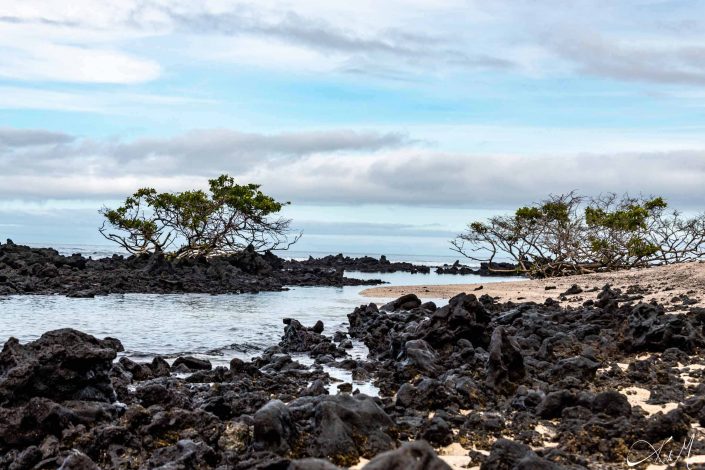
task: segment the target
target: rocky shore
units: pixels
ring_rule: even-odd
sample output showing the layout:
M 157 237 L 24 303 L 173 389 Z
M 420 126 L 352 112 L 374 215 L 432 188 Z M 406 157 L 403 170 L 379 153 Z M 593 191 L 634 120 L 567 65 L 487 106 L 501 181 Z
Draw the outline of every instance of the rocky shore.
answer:
M 395 298 L 410 293 L 433 299 L 449 299 L 463 292 L 470 292 L 487 295 L 503 302 L 533 302 L 542 303 L 550 298 L 561 302 L 563 306 L 579 306 L 597 292 L 604 284 L 609 284 L 631 294 L 634 299 L 662 304 L 670 311 L 685 311 L 694 306 L 705 307 L 705 262 L 689 262 L 683 263 L 602 273 L 596 273 L 544 279 L 525 279 L 516 281 L 494 282 L 479 282 L 472 284 L 421 285 L 407 286 L 381 286 L 364 289 L 361 294 L 375 299 L 386 298 Z
M 362 280 L 346 277 L 342 269 L 317 263 L 284 260 L 270 253 L 260 255 L 251 249 L 236 255 L 171 261 L 162 255 L 126 256 L 114 255 L 110 258 L 92 259 L 80 255 L 64 256 L 50 248 L 33 248 L 15 244 L 9 241 L 0 245 L 0 295 L 25 294 L 61 294 L 74 297 L 91 297 L 98 295 L 121 293 L 147 293 L 158 294 L 181 293 L 208 293 L 213 294 L 253 292 L 282 290 L 287 286 L 324 286 L 369 285 L 382 284 L 380 280 Z
M 406 262 L 391 262 L 383 254 L 379 259 L 367 256 L 355 258 L 339 254 L 337 255 L 331 255 L 320 258 L 315 258 L 311 257 L 307 260 L 298 262 L 303 265 L 324 268 L 331 268 L 370 273 L 381 273 L 408 272 L 412 274 L 421 273 L 427 274 L 431 271 L 430 267 Z
M 672 313 L 629 292 L 605 285 L 575 306 L 565 307 L 551 298 L 542 303 L 497 303 L 492 297 L 460 294 L 441 307 L 408 294 L 385 305 L 365 304 L 350 313 L 348 331 L 328 332 L 322 322 L 307 326 L 294 319 L 285 319 L 282 340 L 252 360 L 233 359 L 228 367 L 215 367 L 196 357 L 180 357 L 170 364 L 160 357 L 141 364 L 124 357 L 119 339 L 99 339 L 74 330 L 55 330 L 25 345 L 10 337 L 0 355 L 0 468 L 25 469 L 163 468 L 168 469 L 333 469 L 354 466 L 368 470 L 474 468 L 491 469 L 624 468 L 628 459 L 650 458 L 643 441 L 656 447 L 670 438 L 665 448 L 685 466 L 688 458 L 705 454 L 705 440 L 694 438 L 687 456 L 677 451 L 705 422 L 705 309 L 695 307 Z M 369 350 L 369 358 L 359 361 L 346 354 L 353 341 L 362 341 Z M 341 368 L 352 372 L 353 383 L 335 383 L 324 368 Z M 357 393 L 358 382 L 371 381 L 380 388 L 380 397 Z M 314 360 L 310 367 L 296 360 L 303 353 Z
M 511 263 L 500 262 L 502 263 L 492 262 L 494 263 L 481 262 L 479 269 L 474 269 L 469 266 L 461 264 L 459 260 L 457 260 L 451 265 L 445 264 L 436 268 L 435 273 L 440 274 L 465 275 L 496 276 L 496 277 L 507 276 L 516 276 L 520 275 L 516 271 L 517 266 Z
M 250 249 L 235 255 L 205 258 L 170 260 L 163 255 L 121 256 L 95 259 L 77 254 L 66 256 L 51 248 L 33 248 L 8 241 L 4 244 L 0 243 L 0 295 L 35 294 L 59 294 L 74 297 L 93 297 L 97 295 L 132 293 L 166 294 L 175 293 L 205 293 L 214 294 L 237 293 L 254 293 L 262 291 L 280 291 L 289 286 L 329 286 L 333 287 L 383 284 L 381 280 L 363 280 L 345 276 L 345 271 L 383 274 L 401 272 L 429 274 L 431 267 L 404 262 L 391 262 L 384 256 L 377 258 L 368 257 L 350 258 L 341 254 L 303 260 L 290 260 L 281 258 L 267 251 L 263 256 Z M 485 276 L 497 275 L 484 266 L 474 270 L 456 265 L 438 268 L 435 272 L 453 274 L 477 274 Z

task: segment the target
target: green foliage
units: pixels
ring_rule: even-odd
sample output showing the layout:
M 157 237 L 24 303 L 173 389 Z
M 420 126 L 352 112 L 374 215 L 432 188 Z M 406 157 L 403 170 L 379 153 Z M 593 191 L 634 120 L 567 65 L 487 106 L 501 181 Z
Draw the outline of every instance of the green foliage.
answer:
M 487 227 L 483 224 L 479 222 L 474 222 L 470 224 L 471 229 L 475 232 L 479 234 L 483 234 L 487 232 Z
M 124 205 L 116 209 L 104 208 L 101 212 L 106 220 L 100 231 L 107 238 L 119 244 L 131 253 L 169 252 L 176 257 L 220 254 L 239 251 L 250 245 L 260 250 L 287 247 L 299 239 L 297 235 L 290 243 L 287 235 L 290 219 L 269 219 L 272 215 L 277 213 L 286 205 L 263 193 L 256 184 L 238 185 L 229 175 L 223 175 L 209 181 L 209 191 L 193 190 L 175 193 L 159 193 L 151 188 L 142 188 L 126 199 Z M 106 224 L 120 232 L 112 233 L 106 228 Z
M 518 221 L 535 221 L 543 217 L 544 215 L 541 209 L 536 207 L 521 207 L 515 211 L 515 216 Z
M 541 211 L 543 215 L 547 220 L 565 223 L 569 222 L 570 207 L 566 202 L 560 201 L 549 201 L 544 203 L 541 207 Z
M 637 236 L 633 236 L 628 240 L 627 245 L 627 252 L 630 257 L 640 258 L 644 258 L 652 256 L 658 252 L 660 248 L 659 246 L 644 239 Z
M 617 230 L 634 231 L 641 229 L 646 229 L 648 220 L 667 207 L 666 203 L 660 196 L 640 203 L 636 202 L 632 202 L 621 207 L 608 211 L 603 208 L 592 205 L 585 208 L 585 220 L 588 225 L 594 227 L 600 227 Z
M 661 197 L 637 198 L 607 194 L 592 198 L 569 193 L 548 198 L 535 204 L 518 208 L 512 216 L 495 216 L 484 222 L 469 223 L 467 230 L 451 242 L 454 250 L 474 260 L 492 263 L 498 257 L 515 261 L 519 271 L 535 277 L 543 277 L 618 269 L 660 263 L 677 262 L 705 257 L 705 214 L 685 220 L 678 211 L 666 214 L 667 202 Z

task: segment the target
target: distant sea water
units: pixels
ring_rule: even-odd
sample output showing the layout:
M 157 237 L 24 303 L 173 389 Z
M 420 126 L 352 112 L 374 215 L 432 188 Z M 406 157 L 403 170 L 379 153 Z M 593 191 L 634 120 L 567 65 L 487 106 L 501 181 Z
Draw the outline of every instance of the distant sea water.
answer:
M 266 348 L 278 343 L 283 332 L 283 318 L 294 318 L 311 327 L 318 319 L 325 323 L 325 335 L 347 330 L 347 315 L 360 305 L 375 302 L 380 305 L 391 299 L 372 299 L 359 295 L 365 286 L 339 287 L 292 287 L 289 291 L 219 295 L 189 294 L 156 295 L 128 294 L 101 296 L 91 299 L 74 299 L 61 296 L 0 296 L 0 343 L 13 336 L 24 342 L 34 340 L 48 330 L 70 327 L 101 337 L 111 336 L 121 340 L 126 350 L 124 354 L 137 360 L 147 360 L 158 354 L 173 358 L 179 355 L 192 354 L 211 360 L 215 365 L 227 365 L 233 357 L 249 358 L 258 355 Z M 467 276 L 439 275 L 432 271 L 428 274 L 393 273 L 389 274 L 346 272 L 347 276 L 365 279 L 380 279 L 393 285 L 405 285 L 500 282 L 516 278 L 487 278 L 471 275 Z M 111 256 L 116 252 L 112 247 L 97 245 L 62 245 L 54 247 L 62 254 L 78 253 L 96 258 Z M 418 255 L 389 255 L 389 261 L 406 261 L 428 265 L 451 263 L 457 258 L 442 259 Z M 331 253 L 310 253 L 290 251 L 278 255 L 300 259 L 323 256 Z M 356 342 L 352 355 L 363 359 L 367 352 L 361 343 Z M 329 370 L 331 375 L 350 381 L 345 371 Z M 442 299 L 423 299 L 443 304 Z M 366 254 L 342 253 L 352 257 Z M 303 356 L 297 356 L 302 362 L 308 359 Z M 357 384 L 364 389 L 370 384 Z
M 465 259 L 458 254 L 452 254 L 449 249 L 449 255 L 381 253 L 341 252 L 344 256 L 357 257 L 370 256 L 378 259 L 384 255 L 390 262 L 408 262 L 416 264 L 435 267 L 447 264 L 452 264 L 457 260 L 469 266 L 477 267 L 478 263 Z M 115 254 L 126 254 L 126 252 L 113 245 L 56 244 L 28 244 L 33 247 L 45 247 L 50 246 L 63 255 L 69 255 L 77 253 L 97 259 L 111 256 Z M 338 253 L 315 251 L 277 250 L 275 254 L 286 259 L 305 260 L 310 257 L 319 258 L 331 255 L 337 255 Z

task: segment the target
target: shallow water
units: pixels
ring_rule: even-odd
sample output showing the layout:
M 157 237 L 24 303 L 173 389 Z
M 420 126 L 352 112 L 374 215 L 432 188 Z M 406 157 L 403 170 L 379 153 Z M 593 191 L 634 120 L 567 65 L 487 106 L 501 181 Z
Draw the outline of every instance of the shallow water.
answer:
M 157 354 L 173 357 L 186 354 L 207 358 L 216 365 L 227 365 L 233 357 L 249 358 L 259 355 L 262 350 L 278 343 L 283 332 L 283 319 L 289 317 L 298 319 L 304 326 L 311 326 L 318 320 L 323 320 L 326 334 L 331 335 L 337 330 L 346 331 L 348 314 L 357 306 L 377 300 L 378 304 L 390 300 L 363 298 L 359 293 L 368 286 L 347 286 L 342 288 L 326 287 L 294 287 L 287 291 L 231 295 L 181 294 L 166 295 L 128 294 L 101 296 L 90 299 L 78 299 L 61 296 L 0 296 L 0 341 L 4 342 L 8 337 L 13 336 L 24 342 L 36 339 L 44 332 L 59 328 L 74 328 L 101 338 L 108 336 L 119 338 L 125 347 L 125 355 L 138 360 L 146 360 Z M 511 278 L 484 278 L 477 276 L 395 273 L 389 274 L 349 272 L 347 276 L 366 279 L 381 279 L 394 285 L 441 284 L 480 282 L 484 283 L 505 281 Z M 362 344 L 356 343 L 351 353 L 353 357 L 364 358 L 367 352 Z M 328 372 L 345 380 L 346 374 Z M 445 302 L 438 299 L 423 299 L 436 301 L 439 305 Z

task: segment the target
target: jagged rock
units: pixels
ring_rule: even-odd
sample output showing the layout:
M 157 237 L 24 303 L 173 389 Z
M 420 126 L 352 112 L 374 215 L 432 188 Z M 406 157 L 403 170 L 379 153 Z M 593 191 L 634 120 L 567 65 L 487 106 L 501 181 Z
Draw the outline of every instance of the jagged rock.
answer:
M 431 346 L 425 340 L 413 340 L 405 343 L 404 348 L 404 366 L 413 368 L 428 375 L 433 376 L 437 375 L 440 370 L 438 362 L 438 356 Z
M 538 406 L 537 411 L 537 415 L 546 419 L 551 419 L 560 417 L 563 409 L 573 406 L 577 403 L 577 398 L 576 394 L 568 390 L 559 390 L 547 394 Z
M 0 449 L 11 447 L 21 447 L 38 444 L 48 435 L 60 436 L 63 429 L 73 424 L 78 424 L 79 418 L 71 410 L 48 399 L 35 397 L 31 399 L 26 403 L 9 408 L 0 407 Z
M 165 377 L 171 374 L 170 366 L 163 358 L 159 357 L 154 358 L 151 363 L 140 363 L 133 361 L 126 357 L 121 357 L 119 363 L 125 370 L 131 374 L 133 379 L 137 381 L 142 381 L 152 379 L 158 377 Z
M 265 275 L 272 273 L 272 266 L 261 256 L 257 253 L 252 245 L 249 245 L 246 249 L 239 253 L 234 255 L 230 259 L 230 263 L 236 266 L 245 272 L 250 274 Z
M 353 312 L 347 315 L 349 323 L 349 333 L 354 338 L 363 338 L 365 335 L 369 327 L 377 320 L 386 315 L 380 312 L 376 304 L 370 303 L 371 304 L 358 306 Z
M 45 333 L 38 340 L 22 345 L 16 338 L 11 338 L 6 342 L 0 355 L 0 405 L 5 406 L 22 402 L 34 397 L 46 397 L 56 401 L 73 400 L 114 401 L 115 395 L 109 376 L 113 360 L 117 356 L 116 344 L 113 340 L 105 341 L 72 329 L 61 329 Z
M 487 368 L 487 384 L 496 390 L 506 393 L 513 393 L 520 381 L 523 380 L 526 374 L 523 357 L 520 349 L 515 340 L 508 335 L 503 327 L 499 326 L 493 331 L 489 347 L 489 358 Z
M 345 356 L 345 352 L 334 344 L 331 339 L 320 334 L 323 330 L 323 323 L 319 321 L 311 328 L 306 328 L 298 321 L 294 319 L 286 318 L 283 321 L 286 326 L 281 340 L 279 346 L 283 352 L 309 352 L 313 356 L 330 355 L 334 357 L 340 357 Z
M 402 384 L 397 393 L 396 400 L 396 406 L 403 408 L 409 408 L 423 410 L 433 410 L 447 406 L 453 400 L 444 385 L 437 380 L 428 378 L 423 378 L 416 386 L 409 383 Z
M 391 262 L 383 255 L 378 259 L 367 256 L 356 258 L 347 257 L 342 254 L 331 255 L 318 259 L 311 257 L 307 260 L 300 263 L 306 266 L 320 268 L 336 269 L 341 271 L 354 271 L 370 273 L 372 272 L 387 273 L 399 272 L 420 273 L 429 273 L 431 269 L 427 266 L 422 266 L 404 262 Z
M 666 315 L 662 307 L 651 304 L 640 303 L 633 308 L 628 318 L 626 347 L 633 351 L 663 351 L 669 348 L 676 348 L 691 353 L 696 346 L 701 346 L 705 343 L 701 332 L 697 329 L 692 320 L 681 316 Z
M 8 470 L 24 470 L 32 468 L 43 459 L 43 453 L 37 446 L 31 445 L 18 454 L 14 461 L 9 465 Z
M 313 381 L 313 383 L 306 388 L 302 394 L 302 396 L 315 396 L 329 394 L 328 390 L 324 383 L 319 379 Z
M 645 434 L 650 440 L 659 441 L 670 437 L 676 440 L 680 440 L 688 436 L 691 431 L 691 418 L 685 413 L 683 409 L 679 407 L 664 414 L 660 412 L 650 417 L 645 430 Z
M 600 368 L 600 364 L 592 358 L 584 356 L 576 356 L 559 360 L 542 376 L 553 382 L 563 381 L 567 379 L 572 379 L 583 382 L 591 381 L 594 379 L 596 371 Z
M 489 343 L 489 337 L 487 329 L 490 319 L 490 315 L 474 295 L 460 294 L 449 300 L 449 304 L 437 310 L 431 315 L 430 320 L 420 325 L 418 334 L 436 350 L 451 348 L 461 339 L 468 339 L 475 347 L 479 346 L 486 347 Z
M 348 395 L 324 396 L 316 397 L 320 400 L 315 408 L 315 427 L 318 433 L 316 439 L 316 456 L 324 456 L 330 458 L 334 463 L 342 465 L 349 465 L 356 462 L 359 457 L 370 458 L 379 453 L 394 448 L 394 439 L 388 434 L 394 426 L 394 422 L 390 418 L 371 397 L 361 394 L 352 396 Z

